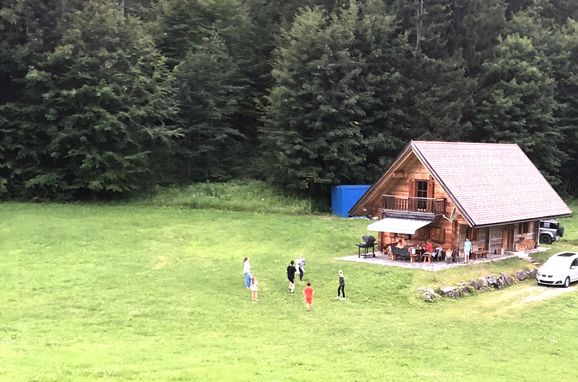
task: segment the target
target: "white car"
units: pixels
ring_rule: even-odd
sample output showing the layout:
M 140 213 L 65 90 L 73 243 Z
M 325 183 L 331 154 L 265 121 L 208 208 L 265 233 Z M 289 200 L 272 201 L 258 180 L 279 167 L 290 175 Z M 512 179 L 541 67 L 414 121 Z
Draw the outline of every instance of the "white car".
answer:
M 562 252 L 552 256 L 537 270 L 536 279 L 538 284 L 551 285 L 562 285 L 567 288 L 571 282 L 578 281 L 578 253 L 574 252 Z

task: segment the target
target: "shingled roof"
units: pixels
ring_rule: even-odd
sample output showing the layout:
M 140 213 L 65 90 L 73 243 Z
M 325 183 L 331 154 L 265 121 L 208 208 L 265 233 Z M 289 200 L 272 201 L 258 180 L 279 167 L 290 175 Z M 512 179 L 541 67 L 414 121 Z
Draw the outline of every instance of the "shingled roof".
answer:
M 466 220 L 473 226 L 479 226 L 560 216 L 572 214 L 569 208 L 517 144 L 417 141 L 412 141 L 407 149 L 411 150 L 429 171 L 454 202 Z
M 414 152 L 431 173 L 453 198 L 466 219 L 474 226 L 555 216 L 566 215 L 572 212 L 517 144 L 505 144 L 413 141 L 411 145 Z

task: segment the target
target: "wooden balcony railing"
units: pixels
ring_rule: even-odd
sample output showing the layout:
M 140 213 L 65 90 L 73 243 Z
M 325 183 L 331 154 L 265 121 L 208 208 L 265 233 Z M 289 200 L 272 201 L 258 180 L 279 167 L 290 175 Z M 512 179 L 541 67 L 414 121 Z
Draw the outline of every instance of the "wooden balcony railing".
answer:
M 411 197 L 403 197 L 391 195 L 382 195 L 384 203 L 384 209 L 388 210 L 401 211 L 418 212 L 433 213 L 437 215 L 443 215 L 445 212 L 445 207 L 446 199 L 442 198 L 433 198 Z

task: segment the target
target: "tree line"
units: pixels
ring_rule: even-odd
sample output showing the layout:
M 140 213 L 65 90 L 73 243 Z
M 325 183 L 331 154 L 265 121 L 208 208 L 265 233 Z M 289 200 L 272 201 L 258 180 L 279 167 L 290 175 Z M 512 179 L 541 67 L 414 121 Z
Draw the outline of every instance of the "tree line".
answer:
M 60 200 L 105 199 L 130 195 L 162 185 L 247 178 L 262 179 L 322 199 L 333 184 L 373 183 L 410 140 L 517 142 L 547 178 L 563 195 L 578 195 L 578 3 L 574 0 L 103 0 L 0 0 L 0 196 L 4 198 Z

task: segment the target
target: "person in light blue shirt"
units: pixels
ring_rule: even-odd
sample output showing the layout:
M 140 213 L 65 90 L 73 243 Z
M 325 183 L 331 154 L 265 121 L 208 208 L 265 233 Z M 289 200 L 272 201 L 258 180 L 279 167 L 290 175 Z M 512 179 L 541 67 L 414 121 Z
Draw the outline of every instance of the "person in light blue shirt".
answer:
M 466 237 L 464 244 L 464 262 L 467 263 L 468 263 L 471 251 L 471 243 L 469 239 L 469 238 Z

